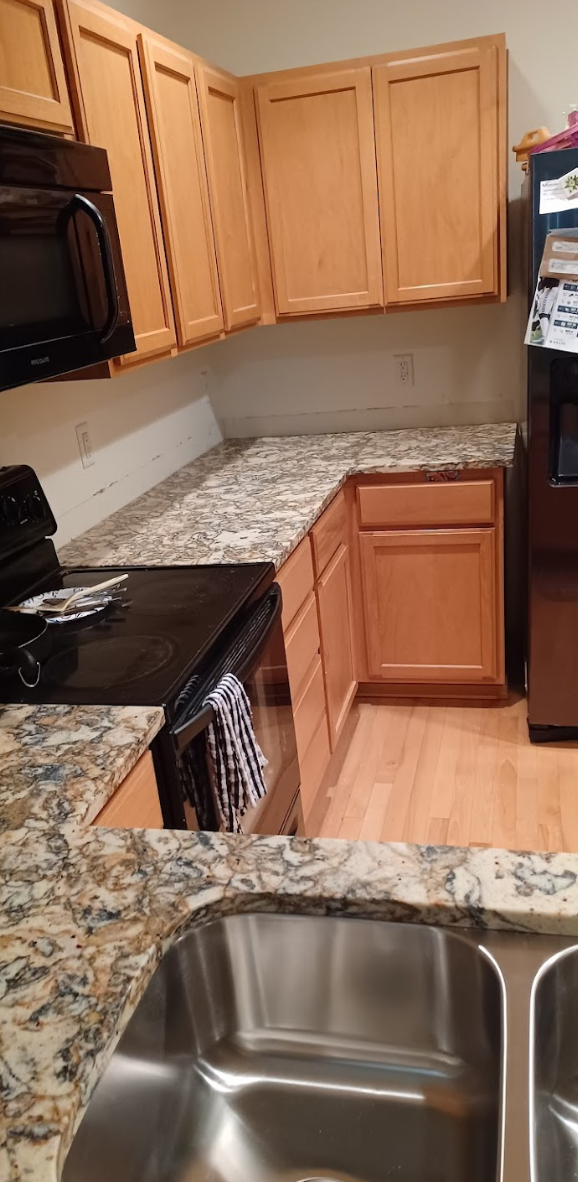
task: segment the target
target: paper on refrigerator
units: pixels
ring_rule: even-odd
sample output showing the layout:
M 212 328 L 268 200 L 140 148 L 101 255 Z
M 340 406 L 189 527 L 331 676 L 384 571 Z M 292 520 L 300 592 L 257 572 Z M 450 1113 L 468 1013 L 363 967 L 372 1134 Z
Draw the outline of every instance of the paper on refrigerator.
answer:
M 539 213 L 542 214 L 567 211 L 578 208 L 578 169 L 573 169 L 562 177 L 540 182 L 540 198 Z
M 548 234 L 545 245 L 525 338 L 525 344 L 578 353 L 578 230 L 567 230 Z

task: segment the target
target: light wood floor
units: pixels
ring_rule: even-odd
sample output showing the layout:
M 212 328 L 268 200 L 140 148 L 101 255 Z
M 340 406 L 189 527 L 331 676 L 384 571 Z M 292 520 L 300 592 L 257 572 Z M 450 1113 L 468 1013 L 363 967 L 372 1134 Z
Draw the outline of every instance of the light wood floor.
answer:
M 528 741 L 525 698 L 512 696 L 502 707 L 378 703 L 356 703 L 305 824 L 308 836 L 578 852 L 578 744 L 535 746 Z

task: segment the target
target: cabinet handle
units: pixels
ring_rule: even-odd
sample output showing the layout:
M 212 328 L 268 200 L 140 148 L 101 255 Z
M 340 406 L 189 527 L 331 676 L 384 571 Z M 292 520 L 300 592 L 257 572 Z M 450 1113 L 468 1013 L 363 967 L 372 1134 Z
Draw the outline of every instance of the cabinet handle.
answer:
M 444 483 L 453 481 L 457 481 L 459 474 L 459 469 L 447 469 L 447 470 L 428 472 L 426 474 L 426 482 L 437 483 Z

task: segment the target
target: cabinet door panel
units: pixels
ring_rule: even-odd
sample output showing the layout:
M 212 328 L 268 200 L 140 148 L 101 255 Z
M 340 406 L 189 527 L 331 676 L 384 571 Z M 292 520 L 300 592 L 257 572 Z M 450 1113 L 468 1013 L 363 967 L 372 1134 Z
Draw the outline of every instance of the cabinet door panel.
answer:
M 163 828 L 163 820 L 153 762 L 150 751 L 146 751 L 92 823 L 95 826 L 118 828 L 137 828 L 158 829 Z
M 374 306 L 383 302 L 371 80 L 369 68 L 361 67 L 330 74 L 313 74 L 288 82 L 273 82 L 257 89 L 263 169 L 277 308 L 280 314 L 297 314 Z
M 479 296 L 498 292 L 499 205 L 498 49 L 497 45 L 430 52 L 373 67 L 383 260 L 387 303 Z
M 137 351 L 120 360 L 128 364 L 145 356 L 171 350 L 176 341 L 165 254 L 160 222 L 139 67 L 136 38 L 133 32 L 114 19 L 72 0 L 68 7 L 76 63 L 78 71 L 79 101 L 83 133 L 88 142 L 107 149 L 120 239 Z
M 458 530 L 421 530 L 363 533 L 360 539 L 369 669 L 370 677 L 388 680 L 428 682 L 472 682 L 497 679 L 497 574 L 495 529 L 471 529 Z
M 151 37 L 140 34 L 138 40 L 158 187 L 161 204 L 178 332 L 179 344 L 184 346 L 219 333 L 224 327 L 199 115 L 192 57 L 161 44 Z
M 342 543 L 317 583 L 320 632 L 328 718 L 331 746 L 333 751 L 341 732 L 357 688 L 352 637 L 353 616 L 349 546 Z
M 256 322 L 260 315 L 256 265 L 250 213 L 246 182 L 239 86 L 236 79 L 201 65 L 196 68 L 203 135 L 209 180 L 209 186 L 226 328 L 231 329 Z
M 56 22 L 53 0 L 0 0 L 0 118 L 57 131 L 70 131 L 74 128 Z

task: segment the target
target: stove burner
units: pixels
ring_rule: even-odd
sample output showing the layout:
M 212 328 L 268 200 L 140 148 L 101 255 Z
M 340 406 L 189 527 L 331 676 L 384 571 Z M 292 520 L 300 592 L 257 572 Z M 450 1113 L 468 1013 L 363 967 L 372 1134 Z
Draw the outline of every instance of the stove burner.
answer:
M 71 689 L 82 691 L 97 689 L 104 691 L 113 686 L 128 686 L 154 676 L 173 659 L 177 650 L 176 645 L 167 638 L 155 636 L 115 636 L 101 639 L 96 637 L 87 645 L 64 644 L 51 656 L 44 667 L 42 678 L 43 683 L 55 686 L 66 684 L 67 692 Z
M 233 578 L 229 569 L 215 567 L 211 573 L 211 579 L 209 585 L 200 570 L 196 579 L 194 568 L 164 569 L 162 583 L 159 587 L 158 571 L 153 571 L 148 576 L 140 574 L 137 589 L 139 611 L 143 614 L 158 614 L 162 612 L 198 614 L 200 607 L 206 603 L 214 602 L 216 597 L 225 595 L 233 590 Z M 128 586 L 127 590 L 129 594 L 135 591 L 133 579 L 133 586 Z

